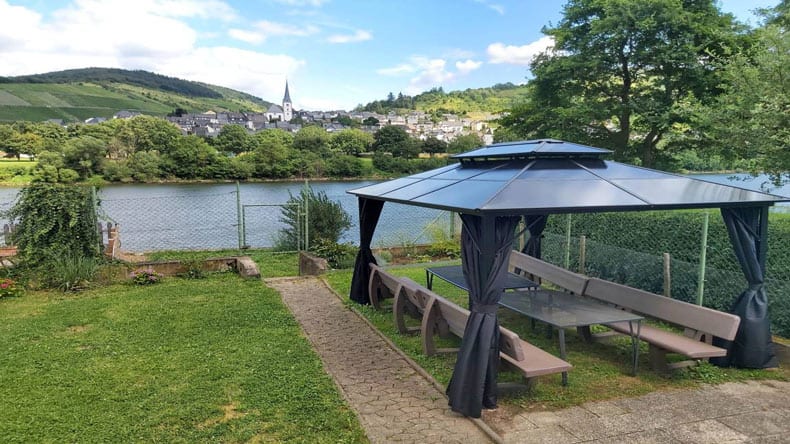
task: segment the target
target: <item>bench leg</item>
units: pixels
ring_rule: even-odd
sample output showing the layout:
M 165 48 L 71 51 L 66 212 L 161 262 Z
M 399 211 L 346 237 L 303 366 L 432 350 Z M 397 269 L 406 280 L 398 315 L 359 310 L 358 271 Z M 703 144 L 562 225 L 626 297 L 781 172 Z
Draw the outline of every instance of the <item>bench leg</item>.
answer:
M 581 327 L 577 327 L 577 333 L 585 342 L 589 343 L 593 342 L 593 337 L 591 331 L 590 326 L 579 326 Z
M 651 368 L 660 373 L 667 374 L 670 370 L 666 359 L 667 351 L 651 344 L 650 343 L 648 351 L 648 357 Z
M 395 295 L 393 310 L 394 323 L 400 334 L 414 334 L 421 330 L 417 327 L 407 327 L 405 323 L 404 315 L 406 311 L 412 311 L 409 306 L 410 304 L 402 291 Z

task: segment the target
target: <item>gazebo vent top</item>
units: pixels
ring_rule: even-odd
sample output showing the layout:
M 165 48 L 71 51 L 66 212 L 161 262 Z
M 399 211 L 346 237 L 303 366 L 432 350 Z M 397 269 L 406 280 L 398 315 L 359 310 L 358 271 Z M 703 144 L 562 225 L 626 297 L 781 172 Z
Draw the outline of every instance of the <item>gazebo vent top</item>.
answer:
M 534 140 L 502 143 L 476 149 L 468 152 L 455 155 L 451 158 L 459 159 L 463 164 L 466 160 L 505 159 L 526 159 L 549 158 L 598 158 L 612 153 L 612 151 L 553 139 L 540 139 Z

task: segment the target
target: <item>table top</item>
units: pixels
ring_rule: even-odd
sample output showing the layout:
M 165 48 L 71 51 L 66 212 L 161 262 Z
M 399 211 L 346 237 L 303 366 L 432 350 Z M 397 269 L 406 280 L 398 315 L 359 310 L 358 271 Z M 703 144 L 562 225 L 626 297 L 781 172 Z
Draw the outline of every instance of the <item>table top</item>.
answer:
M 464 275 L 463 270 L 461 265 L 446 266 L 426 268 L 426 272 L 434 275 L 468 292 L 469 288 Z M 535 289 L 539 287 L 538 284 L 525 277 L 508 272 L 505 283 L 504 290 L 515 289 Z
M 505 307 L 540 321 L 545 322 L 559 328 L 566 328 L 625 321 L 632 321 L 643 320 L 642 316 L 601 303 L 589 298 L 559 291 L 539 291 L 520 291 L 503 293 L 499 304 Z

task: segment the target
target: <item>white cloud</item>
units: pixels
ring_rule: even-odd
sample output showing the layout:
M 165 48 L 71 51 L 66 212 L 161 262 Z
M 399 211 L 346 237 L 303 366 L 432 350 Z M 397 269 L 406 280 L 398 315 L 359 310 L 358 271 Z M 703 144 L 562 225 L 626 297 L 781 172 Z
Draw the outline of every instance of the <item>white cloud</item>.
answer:
M 483 62 L 471 60 L 472 59 L 468 59 L 464 61 L 456 61 L 455 66 L 460 74 L 466 74 L 477 69 L 481 66 Z
M 247 43 L 256 44 L 262 43 L 265 39 L 265 36 L 261 33 L 233 28 L 228 30 L 228 35 L 233 38 Z
M 408 63 L 404 63 L 393 67 L 387 68 L 382 68 L 377 70 L 376 72 L 381 75 L 390 76 L 398 76 L 415 72 L 417 69 L 416 67 Z
M 552 37 L 548 36 L 544 36 L 538 40 L 523 46 L 505 45 L 499 42 L 488 45 L 487 52 L 490 63 L 498 64 L 503 63 L 521 65 L 529 65 L 535 56 L 554 46 L 554 41 Z
M 328 37 L 327 41 L 330 43 L 349 43 L 366 41 L 372 39 L 372 34 L 368 31 L 362 30 L 358 30 L 353 34 L 339 34 Z
M 500 15 L 504 15 L 505 14 L 505 10 L 504 6 L 496 3 L 494 3 L 488 0 L 474 0 L 475 2 L 483 5 L 490 9 L 494 10 L 496 12 Z
M 77 0 L 46 18 L 27 8 L 9 5 L 6 0 L 0 0 L 0 75 L 10 76 L 86 67 L 114 67 L 128 69 L 143 69 L 166 75 L 215 84 L 248 92 L 268 100 L 278 100 L 282 95 L 285 78 L 291 76 L 305 65 L 304 61 L 285 55 L 276 55 L 227 47 L 202 47 L 197 44 L 198 32 L 186 23 L 182 17 L 209 17 L 213 14 L 200 8 L 206 7 L 222 11 L 219 1 L 177 0 L 151 0 L 98 2 L 94 0 Z M 255 35 L 236 29 L 236 38 L 257 39 Z
M 306 6 L 319 7 L 329 2 L 331 0 L 275 0 L 276 2 L 292 6 Z
M 442 59 L 430 59 L 419 57 L 414 57 L 413 61 L 420 71 L 418 75 L 410 79 L 409 84 L 406 89 L 406 93 L 413 95 L 435 86 L 440 86 L 450 81 L 455 78 L 455 74 L 446 70 L 446 60 Z
M 264 20 L 256 23 L 255 28 L 264 34 L 264 38 L 272 36 L 294 36 L 303 37 L 313 35 L 320 31 L 320 29 L 314 25 L 298 26 L 282 23 L 272 22 Z

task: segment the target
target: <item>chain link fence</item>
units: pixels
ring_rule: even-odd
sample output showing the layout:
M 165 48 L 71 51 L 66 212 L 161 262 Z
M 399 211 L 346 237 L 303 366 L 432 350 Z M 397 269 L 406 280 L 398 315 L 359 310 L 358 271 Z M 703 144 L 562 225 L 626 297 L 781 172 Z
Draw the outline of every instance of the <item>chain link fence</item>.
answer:
M 723 221 L 718 211 L 687 211 L 628 213 L 599 213 L 550 216 L 542 239 L 543 259 L 566 268 L 688 302 L 696 303 L 728 312 L 736 296 L 748 286 L 733 250 Z M 766 267 L 766 283 L 769 294 L 770 309 L 775 332 L 786 337 L 790 336 L 790 228 L 790 217 L 777 211 L 769 216 L 768 253 Z

